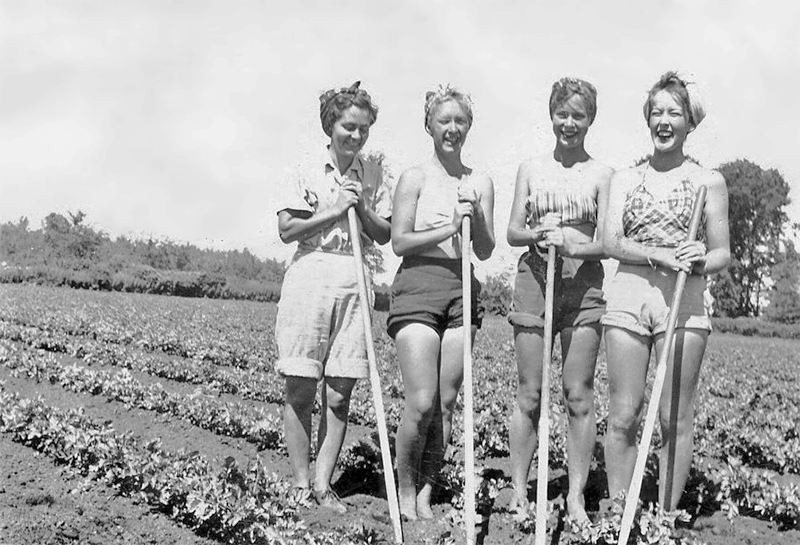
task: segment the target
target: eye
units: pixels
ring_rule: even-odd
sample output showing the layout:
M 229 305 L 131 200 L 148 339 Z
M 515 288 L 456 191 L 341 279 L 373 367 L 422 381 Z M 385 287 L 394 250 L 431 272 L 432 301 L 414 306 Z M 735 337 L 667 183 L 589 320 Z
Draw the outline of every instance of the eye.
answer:
M 558 117 L 560 119 L 566 119 L 567 117 L 567 113 L 563 111 L 559 111 L 557 112 L 556 113 L 556 117 Z

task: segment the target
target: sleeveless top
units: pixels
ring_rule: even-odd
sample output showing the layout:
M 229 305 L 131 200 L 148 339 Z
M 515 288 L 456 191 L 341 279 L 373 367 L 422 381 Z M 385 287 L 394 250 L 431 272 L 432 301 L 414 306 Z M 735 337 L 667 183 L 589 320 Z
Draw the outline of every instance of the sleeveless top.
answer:
M 443 179 L 439 177 L 428 177 L 422 187 L 418 198 L 414 228 L 417 232 L 433 229 L 451 223 L 453 218 L 453 210 L 458 201 L 458 191 L 461 184 L 466 183 L 469 177 L 465 176 L 460 184 L 452 179 Z M 461 232 L 438 243 L 435 247 L 429 248 L 419 255 L 442 258 L 461 259 Z
M 547 213 L 554 212 L 560 213 L 562 218 L 561 225 L 573 225 L 590 224 L 595 226 L 597 221 L 597 203 L 594 196 L 570 191 L 551 191 L 538 189 L 529 196 L 526 202 L 526 209 L 529 227 L 539 224 Z
M 657 198 L 647 190 L 644 184 L 646 168 L 642 174 L 642 182 L 629 193 L 624 204 L 622 217 L 624 234 L 626 238 L 651 246 L 676 247 L 686 240 L 697 188 L 688 177 L 684 179 L 663 198 Z M 704 236 L 704 217 L 696 239 L 702 240 Z

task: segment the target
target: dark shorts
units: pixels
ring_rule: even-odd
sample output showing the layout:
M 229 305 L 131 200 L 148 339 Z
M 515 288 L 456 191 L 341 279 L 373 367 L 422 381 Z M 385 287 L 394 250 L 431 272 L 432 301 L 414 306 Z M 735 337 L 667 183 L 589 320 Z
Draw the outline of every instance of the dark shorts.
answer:
M 583 261 L 573 278 L 562 278 L 563 258 L 557 257 L 555 270 L 553 312 L 553 331 L 557 332 L 567 328 L 598 323 L 605 312 L 605 302 L 602 289 L 605 270 L 599 261 Z M 511 310 L 507 318 L 512 325 L 530 328 L 544 328 L 546 275 L 547 260 L 535 252 L 527 252 L 519 259 Z
M 462 282 L 461 260 L 455 259 L 437 258 L 418 256 L 406 256 L 403 260 L 395 276 L 391 289 L 390 309 L 387 321 L 387 332 L 393 339 L 398 331 L 406 323 L 420 323 L 428 325 L 441 334 L 447 329 L 461 327 L 463 323 Z M 471 266 L 471 324 L 480 328 L 484 311 L 479 302 L 481 287 Z

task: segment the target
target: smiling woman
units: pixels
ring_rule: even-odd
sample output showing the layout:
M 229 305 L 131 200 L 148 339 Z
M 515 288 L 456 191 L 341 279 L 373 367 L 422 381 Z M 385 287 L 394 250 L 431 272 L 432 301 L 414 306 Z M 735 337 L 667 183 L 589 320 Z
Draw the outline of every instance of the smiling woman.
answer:
M 310 468 L 311 419 L 318 381 L 323 380 L 322 413 L 319 426 L 317 458 L 313 486 L 315 499 L 321 505 L 343 514 L 348 509 L 331 487 L 331 479 L 345 435 L 351 395 L 356 379 L 368 377 L 367 347 L 361 317 L 361 304 L 346 211 L 355 207 L 359 232 L 364 245 L 387 242 L 390 235 L 391 204 L 380 166 L 362 159 L 359 154 L 377 117 L 377 108 L 358 82 L 347 88 L 331 89 L 320 96 L 320 121 L 330 143 L 317 162 L 292 175 L 281 195 L 282 201 L 277 208 L 279 233 L 284 243 L 299 242 L 297 250 L 284 279 L 278 311 L 275 334 L 279 353 L 276 368 L 286 381 L 286 401 L 284 407 L 284 421 L 287 449 L 296 487 L 306 494 L 311 487 Z
M 659 503 L 665 510 L 675 509 L 681 497 L 692 462 L 694 403 L 701 366 L 711 324 L 704 302 L 705 276 L 725 269 L 730 259 L 728 217 L 728 196 L 725 181 L 719 172 L 706 169 L 687 159 L 683 149 L 687 138 L 706 116 L 702 102 L 691 79 L 671 71 L 664 74 L 649 91 L 643 110 L 653 144 L 653 152 L 649 162 L 619 172 L 612 178 L 603 244 L 608 255 L 621 261 L 616 274 L 608 286 L 608 309 L 604 318 L 610 399 L 605 455 L 608 466 L 609 495 L 613 497 L 627 489 L 632 477 L 636 454 L 635 442 L 643 408 L 648 361 L 652 350 L 660 357 L 665 345 L 668 318 L 679 271 L 688 274 L 678 309 L 673 352 L 667 360 L 667 380 L 658 403 L 662 437 L 659 467 Z M 697 189 L 706 185 L 708 194 L 703 207 L 704 232 L 697 241 L 686 240 Z
M 396 189 L 392 222 L 393 249 L 403 260 L 392 283 L 388 333 L 395 341 L 405 392 L 405 407 L 396 440 L 400 512 L 407 519 L 432 518 L 431 496 L 451 433 L 453 412 L 463 378 L 463 315 L 462 282 L 472 282 L 472 338 L 482 322 L 477 299 L 481 287 L 473 275 L 462 279 L 461 254 L 461 227 L 464 217 L 471 216 L 473 231 L 472 249 L 480 260 L 490 257 L 495 245 L 493 226 L 494 189 L 491 178 L 464 165 L 460 156 L 473 121 L 472 101 L 468 95 L 448 85 L 427 93 L 424 110 L 425 129 L 433 141 L 433 157 L 402 173 Z
M 515 492 L 510 509 L 524 514 L 528 508 L 528 477 L 537 441 L 542 377 L 547 248 L 553 245 L 557 249 L 553 330 L 561 335 L 563 357 L 563 389 L 569 411 L 569 431 L 567 440 L 569 461 L 568 513 L 577 521 L 587 521 L 584 496 L 596 435 L 593 379 L 600 339 L 599 320 L 604 310 L 602 252 L 602 232 L 611 168 L 592 158 L 585 149 L 585 139 L 597 112 L 597 92 L 592 84 L 576 78 L 561 78 L 553 84 L 548 106 L 555 140 L 553 152 L 522 163 L 519 168 L 507 235 L 509 245 L 529 248 L 519 259 L 509 322 L 513 325 L 518 377 L 516 405 L 509 428 L 512 480 Z

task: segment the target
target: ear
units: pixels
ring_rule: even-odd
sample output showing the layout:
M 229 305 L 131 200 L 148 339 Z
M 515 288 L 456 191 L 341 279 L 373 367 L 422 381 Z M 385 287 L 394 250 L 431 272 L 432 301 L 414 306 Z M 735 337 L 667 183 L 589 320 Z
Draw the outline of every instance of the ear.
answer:
M 689 126 L 687 134 L 691 133 L 692 132 L 696 129 L 696 125 L 693 123 L 689 123 Z
M 432 132 L 431 131 L 428 123 L 426 121 L 425 126 L 425 130 L 428 134 L 432 136 Z

